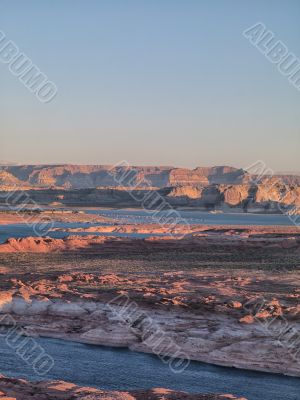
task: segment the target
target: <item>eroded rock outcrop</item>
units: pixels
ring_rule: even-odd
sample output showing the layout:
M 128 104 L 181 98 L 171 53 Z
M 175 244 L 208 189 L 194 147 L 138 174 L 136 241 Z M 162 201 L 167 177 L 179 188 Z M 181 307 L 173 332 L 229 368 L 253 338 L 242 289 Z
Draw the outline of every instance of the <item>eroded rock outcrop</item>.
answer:
M 81 165 L 63 164 L 61 165 L 20 165 L 16 166 L 6 165 L 2 165 L 0 173 L 0 186 L 9 186 L 15 185 L 45 188 L 54 187 L 58 188 L 73 189 L 104 187 L 127 186 L 134 186 L 140 182 L 147 182 L 147 186 L 151 186 L 161 188 L 169 186 L 204 186 L 210 184 L 239 184 L 248 183 L 251 178 L 250 174 L 242 169 L 226 166 L 204 167 L 198 167 L 193 169 L 155 166 L 132 166 L 122 165 L 118 166 L 104 165 Z M 275 175 L 274 179 L 283 184 L 300 185 L 300 176 L 283 175 Z M 257 177 L 253 175 L 254 180 L 262 181 L 263 177 Z
M 279 284 L 277 275 L 260 272 L 250 274 L 244 271 L 228 272 L 205 271 L 183 271 L 158 274 L 103 274 L 87 273 L 53 274 L 47 278 L 43 276 L 11 278 L 8 274 L 1 277 L 2 289 L 0 293 L 0 324 L 8 329 L 14 329 L 18 326 L 29 335 L 53 337 L 99 345 L 127 347 L 133 350 L 171 356 L 180 352 L 181 357 L 220 365 L 300 376 L 299 353 L 297 349 L 297 334 L 300 330 L 300 309 L 299 304 L 300 292 L 299 277 L 296 273 L 280 277 L 281 292 L 274 298 L 274 291 Z
M 153 249 L 153 251 L 188 251 L 192 249 L 198 251 L 211 245 L 230 246 L 236 250 L 272 248 L 283 249 L 290 249 L 296 252 L 300 250 L 300 234 L 297 227 L 257 227 L 237 226 L 181 225 L 174 226 L 155 224 L 120 224 L 116 223 L 108 225 L 95 225 L 83 228 L 52 228 L 51 232 L 66 232 L 65 238 L 60 239 L 49 237 L 36 237 L 10 238 L 0 245 L 0 253 L 43 253 L 66 252 L 87 252 L 98 253 L 117 252 L 121 254 L 128 252 L 142 253 L 146 250 Z M 130 237 L 131 234 L 145 234 L 150 236 L 143 239 Z M 76 233 L 88 233 L 84 236 L 76 235 Z M 129 236 L 117 237 L 118 233 Z
M 0 374 L 0 399 L 7 400 L 30 400 L 34 399 L 39 400 L 51 400 L 55 399 L 60 400 L 74 400 L 74 399 L 89 400 L 176 400 L 248 400 L 244 398 L 240 398 L 229 394 L 220 395 L 216 394 L 189 394 L 166 389 L 158 388 L 150 390 L 138 391 L 112 391 L 104 390 L 88 387 L 80 387 L 68 382 L 58 381 L 31 382 L 21 379 L 9 378 Z

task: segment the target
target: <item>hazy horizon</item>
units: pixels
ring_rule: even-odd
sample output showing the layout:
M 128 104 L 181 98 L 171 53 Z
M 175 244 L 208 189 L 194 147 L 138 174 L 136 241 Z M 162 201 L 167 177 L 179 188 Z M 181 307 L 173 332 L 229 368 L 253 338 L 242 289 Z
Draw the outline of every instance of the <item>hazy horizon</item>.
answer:
M 25 165 L 32 166 L 65 166 L 69 165 L 80 166 L 99 166 L 108 167 L 116 164 L 110 163 L 107 164 L 99 163 L 94 164 L 90 163 L 83 164 L 85 163 L 40 163 L 26 164 L 13 162 L 3 161 L 0 160 L 0 166 L 21 166 Z M 180 165 L 167 165 L 161 164 L 163 165 L 153 164 L 130 164 L 131 167 L 148 167 L 171 168 L 184 168 L 192 170 L 199 168 L 227 167 L 230 167 L 239 169 L 243 169 L 243 166 L 229 165 L 197 165 L 189 167 L 185 167 Z M 276 174 L 289 175 L 287 174 L 296 175 L 300 175 L 300 168 L 299 170 L 289 171 L 281 171 L 277 170 L 271 171 Z M 260 172 L 265 175 L 264 171 Z

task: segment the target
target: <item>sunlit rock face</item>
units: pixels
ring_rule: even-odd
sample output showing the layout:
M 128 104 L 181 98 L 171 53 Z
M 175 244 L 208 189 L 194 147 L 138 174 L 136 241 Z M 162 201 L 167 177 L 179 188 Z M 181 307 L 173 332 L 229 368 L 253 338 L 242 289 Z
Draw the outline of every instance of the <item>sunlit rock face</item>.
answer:
M 224 395 L 204 394 L 188 394 L 167 389 L 159 388 L 141 391 L 123 392 L 125 391 L 109 391 L 86 387 L 79 387 L 72 383 L 61 381 L 28 382 L 23 379 L 10 378 L 0 375 L 0 399 L 7 400 L 27 400 L 36 399 L 51 400 L 55 399 L 60 400 L 71 400 L 75 399 L 90 400 L 140 400 L 144 399 L 151 400 L 224 400 L 228 399 L 235 400 L 248 400 L 228 394 Z
M 159 191 L 159 195 L 172 206 L 199 207 L 205 210 L 219 208 L 224 211 L 238 209 L 247 212 L 279 213 L 299 207 L 291 212 L 299 215 L 300 205 L 300 176 L 290 175 L 259 176 L 250 174 L 242 169 L 224 166 L 212 167 L 198 167 L 194 169 L 166 167 L 113 166 L 93 165 L 24 165 L 22 166 L 1 166 L 0 175 L 0 204 L 14 203 L 18 202 L 17 194 L 6 198 L 5 193 L 17 189 L 27 192 L 31 200 L 41 204 L 73 206 L 103 206 L 134 207 L 142 205 L 136 199 L 147 195 L 149 191 Z
M 2 272 L 0 294 L 0 331 L 11 327 L 11 322 L 20 327 L 25 334 L 58 338 L 99 345 L 126 347 L 136 351 L 167 355 L 174 349 L 180 348 L 186 358 L 226 366 L 300 376 L 299 362 L 289 345 L 289 333 L 282 335 L 279 344 L 278 335 L 283 323 L 298 332 L 300 325 L 300 281 L 297 272 L 279 274 L 274 272 L 223 268 L 219 265 L 216 269 L 186 269 L 182 271 L 167 271 L 128 273 L 101 272 L 96 266 L 94 272 L 73 271 L 62 265 L 59 269 L 32 273 L 20 273 L 16 276 Z M 207 245 L 214 252 L 217 247 L 211 247 L 212 239 L 223 244 L 226 236 L 226 246 L 234 246 L 236 252 L 244 253 L 250 245 L 252 255 L 263 246 L 273 255 L 284 242 L 290 242 L 286 254 L 298 256 L 300 242 L 287 234 L 280 239 L 278 229 L 261 227 L 243 231 L 231 229 L 208 230 L 207 235 L 213 235 L 208 242 L 208 236 L 191 237 L 181 241 L 135 242 L 133 246 L 141 259 L 146 250 L 158 256 L 159 250 L 173 252 L 179 257 L 180 251 L 188 252 L 197 249 L 202 253 Z M 118 253 L 131 254 L 130 242 L 121 240 L 99 249 L 101 255 Z M 168 346 L 153 347 L 147 338 L 155 336 L 158 331 L 160 338 L 173 338 Z
M 78 189 L 85 188 L 126 186 L 151 186 L 160 188 L 164 187 L 173 186 L 197 185 L 203 186 L 211 184 L 236 184 L 247 183 L 249 180 L 249 175 L 246 171 L 232 167 L 223 166 L 213 167 L 198 167 L 194 169 L 156 166 L 152 167 L 126 166 L 84 165 L 35 165 L 1 166 L 0 177 L 0 187 L 15 185 L 27 187 Z M 286 177 L 284 175 L 279 179 L 284 183 L 288 183 Z M 296 184 L 290 180 L 290 183 Z

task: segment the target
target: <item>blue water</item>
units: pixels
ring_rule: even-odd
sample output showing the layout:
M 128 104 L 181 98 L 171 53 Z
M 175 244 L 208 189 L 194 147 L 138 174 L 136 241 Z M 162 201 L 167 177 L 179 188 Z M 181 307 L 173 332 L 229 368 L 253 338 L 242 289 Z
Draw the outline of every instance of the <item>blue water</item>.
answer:
M 182 218 L 178 223 L 214 225 L 264 225 L 293 226 L 292 221 L 285 215 L 240 214 L 234 213 L 215 214 L 211 214 L 207 212 L 195 211 L 179 211 Z M 11 237 L 44 236 L 46 235 L 55 238 L 62 238 L 71 235 L 85 235 L 124 236 L 137 238 L 145 238 L 154 235 L 150 234 L 127 233 L 75 232 L 77 233 L 67 232 L 57 232 L 49 231 L 50 225 L 40 225 L 33 227 L 25 223 L 23 224 L 0 225 L 0 243 L 2 243 Z M 123 223 L 135 224 L 144 223 L 158 223 L 160 219 L 154 219 L 150 211 L 138 210 L 128 210 L 124 209 L 116 210 L 94 209 L 92 210 L 85 210 L 86 212 L 119 219 Z M 51 228 L 79 228 L 90 227 L 94 225 L 107 225 L 107 223 L 56 223 L 51 224 Z M 161 212 L 160 216 L 165 214 Z
M 292 226 L 293 223 L 289 216 L 284 214 L 262 214 L 240 213 L 223 213 L 217 214 L 194 210 L 172 210 L 183 218 L 182 219 L 181 223 L 197 224 L 220 225 L 267 225 Z M 108 217 L 117 218 L 128 223 L 155 223 L 163 215 L 169 214 L 166 212 L 162 212 L 154 215 L 155 211 L 140 209 L 108 209 L 98 208 L 88 209 L 80 208 L 81 211 L 92 214 L 97 214 Z M 75 208 L 65 207 L 66 210 L 78 210 Z M 0 210 L 5 210 L 6 208 L 0 205 Z M 44 207 L 45 210 L 49 210 L 49 207 Z M 89 225 L 91 224 L 82 224 L 79 226 Z M 98 222 L 96 225 L 101 225 Z M 107 225 L 104 222 L 102 225 Z M 76 224 L 71 224 L 75 226 Z
M 245 397 L 250 400 L 300 400 L 300 379 L 270 374 L 213 366 L 198 362 L 192 362 L 184 372 L 175 374 L 170 368 L 155 356 L 141 353 L 133 352 L 126 349 L 119 349 L 97 346 L 93 346 L 53 339 L 40 338 L 36 340 L 54 360 L 55 364 L 52 370 L 42 378 L 34 373 L 32 367 L 25 364 L 6 344 L 4 338 L 0 336 L 0 373 L 8 376 L 21 377 L 31 380 L 54 379 L 70 381 L 79 385 L 90 386 L 111 390 L 131 390 L 161 387 L 197 393 L 230 393 Z
M 182 218 L 181 223 L 187 222 L 189 224 L 225 225 L 268 225 L 291 226 L 294 224 L 287 215 L 279 214 L 259 214 L 237 213 L 233 213 L 213 214 L 208 212 L 196 211 L 177 211 Z M 122 209 L 114 210 L 95 209 L 93 210 L 84 210 L 89 213 L 98 214 L 109 217 L 118 218 L 128 223 L 146 223 L 157 222 L 162 215 L 166 215 L 168 213 L 160 212 L 157 219 L 153 218 L 153 213 L 150 211 L 146 211 L 141 209 L 133 210 Z
M 40 229 L 39 226 L 33 226 L 25 224 L 20 224 L 0 225 L 0 243 L 4 243 L 7 239 L 13 237 L 17 238 L 21 238 L 31 236 L 35 237 L 44 236 L 48 236 L 54 238 L 62 238 L 71 235 L 88 236 L 86 235 L 107 236 L 128 237 L 128 236 L 141 239 L 153 236 L 153 234 L 135 233 L 123 233 L 113 232 L 109 233 L 95 232 L 77 232 L 55 231 L 50 230 L 56 228 L 79 228 L 90 227 L 95 224 L 79 223 L 54 223 L 50 225 L 42 225 Z M 165 234 L 155 234 L 155 236 L 162 236 Z M 94 225 L 104 225 L 98 223 Z

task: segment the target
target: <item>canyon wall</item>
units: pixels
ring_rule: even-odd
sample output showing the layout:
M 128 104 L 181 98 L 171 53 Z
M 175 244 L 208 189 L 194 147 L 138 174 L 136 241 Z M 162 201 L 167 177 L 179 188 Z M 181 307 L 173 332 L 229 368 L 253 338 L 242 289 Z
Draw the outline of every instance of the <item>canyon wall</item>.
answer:
M 27 189 L 21 188 L 17 191 L 10 191 L 0 187 L 0 206 L 24 204 L 31 205 L 37 204 L 41 206 L 45 205 L 56 206 L 97 207 L 142 207 L 148 209 L 155 209 L 164 204 L 163 210 L 180 207 L 195 208 L 206 211 L 212 210 L 245 212 L 274 213 L 290 213 L 294 215 L 300 214 L 300 188 L 289 185 L 283 185 L 277 187 L 258 185 L 254 187 L 248 184 L 234 185 L 223 185 L 211 185 L 203 187 L 185 186 L 170 187 L 156 190 L 144 188 L 139 190 L 129 190 L 125 187 L 119 188 L 110 188 L 72 189 Z
M 165 167 L 141 167 L 81 165 L 22 165 L 18 166 L 2 166 L 0 172 L 0 204 L 15 203 L 22 201 L 7 196 L 5 192 L 17 190 L 26 191 L 32 200 L 40 204 L 54 204 L 68 206 L 101 206 L 124 207 L 140 207 L 149 190 L 158 191 L 159 197 L 173 207 L 197 207 L 206 210 L 220 209 L 226 211 L 235 209 L 240 211 L 277 213 L 288 212 L 299 214 L 300 202 L 300 176 L 294 175 L 276 175 L 272 177 L 251 175 L 244 170 L 226 166 L 214 167 L 200 167 L 193 169 Z
M 9 165 L 0 167 L 0 187 L 14 185 L 26 186 L 34 188 L 47 188 L 52 187 L 70 189 L 75 189 L 118 186 L 136 186 L 138 182 L 143 186 L 152 186 L 160 188 L 168 186 L 182 186 L 186 185 L 191 186 L 196 185 L 205 186 L 211 184 L 240 184 L 249 182 L 250 176 L 245 170 L 227 166 L 207 167 L 198 167 L 194 169 L 153 166 L 146 167 L 132 166 L 78 165 L 67 165 L 21 165 L 13 166 Z M 300 185 L 300 176 L 279 175 L 274 178 L 282 183 L 287 184 Z

